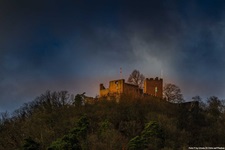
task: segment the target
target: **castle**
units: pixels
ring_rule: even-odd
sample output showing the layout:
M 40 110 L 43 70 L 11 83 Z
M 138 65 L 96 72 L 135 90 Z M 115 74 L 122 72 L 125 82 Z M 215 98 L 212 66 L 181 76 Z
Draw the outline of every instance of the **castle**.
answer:
M 135 96 L 139 96 L 144 94 L 146 95 L 150 95 L 162 98 L 163 96 L 162 91 L 163 93 L 163 79 L 156 77 L 155 79 L 151 78 L 150 79 L 146 78 L 144 82 L 144 88 L 143 90 L 141 89 L 136 85 L 125 83 L 125 81 L 124 79 L 114 80 L 109 82 L 109 88 L 105 88 L 103 84 L 100 84 L 100 90 L 99 95 L 100 97 L 109 96 L 117 96 L 123 94 L 127 94 Z

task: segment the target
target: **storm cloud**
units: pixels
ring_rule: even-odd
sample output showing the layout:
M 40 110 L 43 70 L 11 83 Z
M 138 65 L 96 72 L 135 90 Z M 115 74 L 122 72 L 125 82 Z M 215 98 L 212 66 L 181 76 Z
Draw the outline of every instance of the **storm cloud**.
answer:
M 186 99 L 189 100 L 192 96 L 199 95 L 205 97 L 215 95 L 224 98 L 225 81 L 224 77 L 225 73 L 224 62 L 225 64 L 224 51 L 225 28 L 224 11 L 225 2 L 219 0 L 211 1 L 207 0 L 179 1 L 160 0 L 144 1 L 137 1 L 133 0 L 129 1 L 59 1 L 55 0 L 43 1 L 31 1 L 25 0 L 21 1 L 0 1 L 0 111 L 11 111 L 26 102 L 33 100 L 34 98 L 47 90 L 67 90 L 75 94 L 80 92 L 85 92 L 92 97 L 98 95 L 98 85 L 102 82 L 107 84 L 108 80 L 120 78 L 119 70 L 121 66 L 123 70 L 123 78 L 126 79 L 133 69 L 138 69 L 147 77 L 151 77 L 160 76 L 161 70 L 163 70 L 163 74 L 164 82 L 177 84 L 181 89 Z

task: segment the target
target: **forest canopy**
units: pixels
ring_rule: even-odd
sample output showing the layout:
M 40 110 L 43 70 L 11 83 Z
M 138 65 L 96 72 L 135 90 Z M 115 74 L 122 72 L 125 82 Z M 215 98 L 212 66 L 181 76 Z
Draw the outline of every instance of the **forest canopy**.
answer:
M 66 91 L 54 92 L 47 91 L 38 97 L 33 101 L 26 103 L 12 114 L 2 113 L 0 123 L 0 149 L 47 149 L 51 150 L 68 149 L 124 149 L 186 149 L 191 146 L 199 147 L 200 146 L 225 146 L 225 108 L 224 101 L 214 96 L 207 99 L 206 102 L 198 96 L 193 97 L 194 102 L 178 103 L 172 103 L 156 97 L 144 97 L 134 98 L 128 95 L 122 95 L 118 103 L 115 99 L 109 100 L 102 98 L 96 98 L 90 99 L 84 94 L 78 94 L 74 97 Z

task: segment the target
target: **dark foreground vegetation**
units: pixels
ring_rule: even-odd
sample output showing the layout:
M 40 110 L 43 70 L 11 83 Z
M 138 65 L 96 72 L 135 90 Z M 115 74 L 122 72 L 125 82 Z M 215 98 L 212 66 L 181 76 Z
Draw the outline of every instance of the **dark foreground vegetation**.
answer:
M 74 100 L 67 92 L 47 92 L 42 95 L 32 102 L 24 104 L 24 106 L 14 112 L 13 116 L 8 116 L 7 113 L 2 113 L 0 124 L 0 149 L 9 150 L 17 149 L 32 150 L 44 149 L 55 150 L 82 150 L 108 150 L 112 149 L 116 150 L 123 149 L 139 150 L 146 149 L 161 149 L 165 150 L 172 149 L 187 149 L 191 146 L 199 147 L 203 146 L 218 147 L 218 146 L 225 147 L 225 122 L 224 103 L 216 97 L 210 97 L 206 104 L 201 101 L 200 97 L 195 97 L 196 103 L 178 104 L 173 104 L 153 97 L 143 98 L 133 98 L 129 96 L 123 96 L 119 102 L 112 100 L 110 101 L 102 99 L 92 99 L 87 102 L 84 94 L 77 94 Z

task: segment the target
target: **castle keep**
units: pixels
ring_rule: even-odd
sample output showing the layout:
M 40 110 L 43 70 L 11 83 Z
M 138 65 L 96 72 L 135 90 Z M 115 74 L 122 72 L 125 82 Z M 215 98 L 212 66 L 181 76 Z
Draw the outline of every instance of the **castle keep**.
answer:
M 151 78 L 150 79 L 146 78 L 144 82 L 144 93 L 150 95 L 151 95 L 162 98 L 163 96 L 162 91 L 163 93 L 163 79 L 156 77 L 155 79 Z
M 117 96 L 123 94 L 129 94 L 134 96 L 138 96 L 142 95 L 142 94 L 155 96 L 161 98 L 163 97 L 162 90 L 163 92 L 163 79 L 159 79 L 157 76 L 155 79 L 151 78 L 150 79 L 146 78 L 144 82 L 144 88 L 143 90 L 141 89 L 136 85 L 125 83 L 125 81 L 124 79 L 114 80 L 109 82 L 109 88 L 105 88 L 103 84 L 100 84 L 100 97 L 109 96 Z

